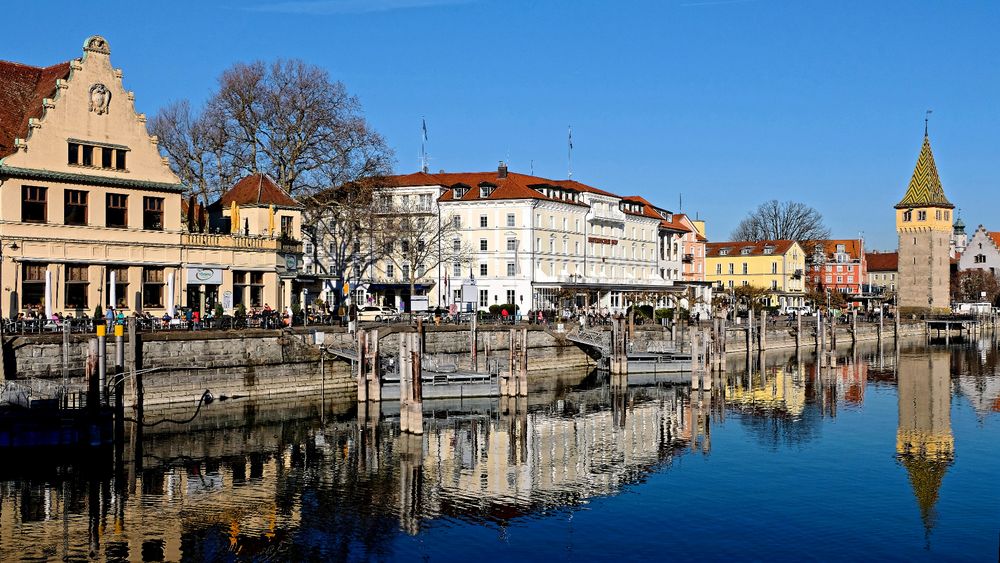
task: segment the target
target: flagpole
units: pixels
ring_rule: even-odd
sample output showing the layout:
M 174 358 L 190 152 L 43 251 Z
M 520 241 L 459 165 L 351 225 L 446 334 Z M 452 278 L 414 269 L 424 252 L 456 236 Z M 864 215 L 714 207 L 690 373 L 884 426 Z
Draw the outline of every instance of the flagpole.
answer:
M 421 147 L 421 171 L 427 174 L 428 168 L 427 159 L 425 146 L 427 139 L 427 132 L 426 121 L 424 117 L 422 117 Z
M 573 147 L 572 138 L 572 128 L 571 124 L 568 128 L 568 178 L 572 179 L 573 170 L 572 169 L 572 151 Z

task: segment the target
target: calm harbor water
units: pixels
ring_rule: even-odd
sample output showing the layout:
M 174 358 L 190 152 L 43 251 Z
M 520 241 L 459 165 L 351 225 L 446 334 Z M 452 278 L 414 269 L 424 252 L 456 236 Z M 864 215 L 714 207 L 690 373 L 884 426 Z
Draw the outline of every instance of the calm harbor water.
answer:
M 773 352 L 755 366 L 735 365 L 708 389 L 664 383 L 615 391 L 593 374 L 559 374 L 533 387 L 527 402 L 471 401 L 425 404 L 425 434 L 421 437 L 400 436 L 393 404 L 383 405 L 375 420 L 359 422 L 354 404 L 329 404 L 317 398 L 289 399 L 282 403 L 234 401 L 212 404 L 190 425 L 161 424 L 139 435 L 129 427 L 123 448 L 61 466 L 5 457 L 0 475 L 0 560 L 217 561 L 244 560 L 415 560 L 446 561 L 734 559 L 741 560 L 996 560 L 1000 551 L 1000 379 L 996 344 L 986 341 L 948 347 L 861 348 L 843 352 L 837 367 L 818 369 L 811 360 Z M 174 413 L 149 413 L 148 420 Z

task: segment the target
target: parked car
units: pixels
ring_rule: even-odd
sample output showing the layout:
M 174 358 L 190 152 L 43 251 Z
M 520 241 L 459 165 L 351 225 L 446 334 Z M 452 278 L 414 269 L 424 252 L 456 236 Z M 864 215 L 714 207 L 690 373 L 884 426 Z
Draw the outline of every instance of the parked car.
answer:
M 377 322 L 399 320 L 399 313 L 395 308 L 378 306 L 366 306 L 359 309 L 358 316 L 358 321 L 373 321 Z

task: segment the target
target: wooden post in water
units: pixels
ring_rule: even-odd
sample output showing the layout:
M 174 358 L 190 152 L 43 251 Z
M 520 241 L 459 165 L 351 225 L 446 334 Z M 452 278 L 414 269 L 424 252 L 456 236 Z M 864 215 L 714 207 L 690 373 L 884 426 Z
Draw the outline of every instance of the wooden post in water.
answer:
M 400 395 L 400 431 L 404 433 L 422 434 L 422 396 L 419 347 L 417 333 L 400 333 L 399 341 Z
M 878 345 L 881 350 L 883 336 L 883 309 L 880 304 L 879 311 L 879 320 L 877 336 Z
M 378 353 L 379 339 L 377 327 L 366 334 L 366 347 L 367 353 L 366 358 L 367 370 L 366 381 L 368 389 L 367 394 L 367 401 L 381 401 L 381 374 L 379 370 Z
M 796 321 L 796 337 L 795 339 L 796 353 L 797 357 L 801 352 L 802 334 L 802 326 L 801 311 L 795 311 Z
M 857 309 L 852 309 L 852 323 L 851 340 L 852 344 L 856 344 L 857 340 L 857 320 L 858 316 L 857 313 Z
M 478 341 L 477 327 L 478 309 L 473 311 L 472 321 L 470 329 L 470 359 L 471 367 L 473 372 L 478 372 L 478 359 L 477 355 Z
M 519 368 L 519 376 L 517 390 L 517 396 L 526 397 L 528 393 L 528 382 L 527 378 L 528 360 L 528 333 L 527 328 L 521 328 L 521 347 L 520 352 L 521 358 Z
M 758 338 L 759 346 L 759 351 L 762 351 L 766 349 L 767 314 L 768 315 L 766 308 L 765 310 L 762 310 L 760 324 L 759 334 Z
M 367 382 L 366 375 L 365 361 L 367 354 L 367 331 L 359 328 L 355 334 L 356 340 L 357 360 L 356 371 L 355 375 L 357 386 L 357 402 L 364 403 L 368 401 L 368 392 L 369 386 Z

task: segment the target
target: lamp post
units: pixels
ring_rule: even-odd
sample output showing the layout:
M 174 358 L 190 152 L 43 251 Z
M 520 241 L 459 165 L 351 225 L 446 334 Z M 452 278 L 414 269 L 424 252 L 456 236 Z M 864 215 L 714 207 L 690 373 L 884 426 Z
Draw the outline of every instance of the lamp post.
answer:
M 5 336 L 5 324 L 6 320 L 3 314 L 3 299 L 5 296 L 3 291 L 0 291 L 0 381 L 6 380 L 6 372 L 3 352 L 5 348 L 6 337 Z M 2 289 L 3 279 L 3 266 L 5 258 L 3 252 L 4 248 L 9 248 L 15 252 L 20 248 L 16 242 L 8 244 L 0 242 L 0 289 Z

